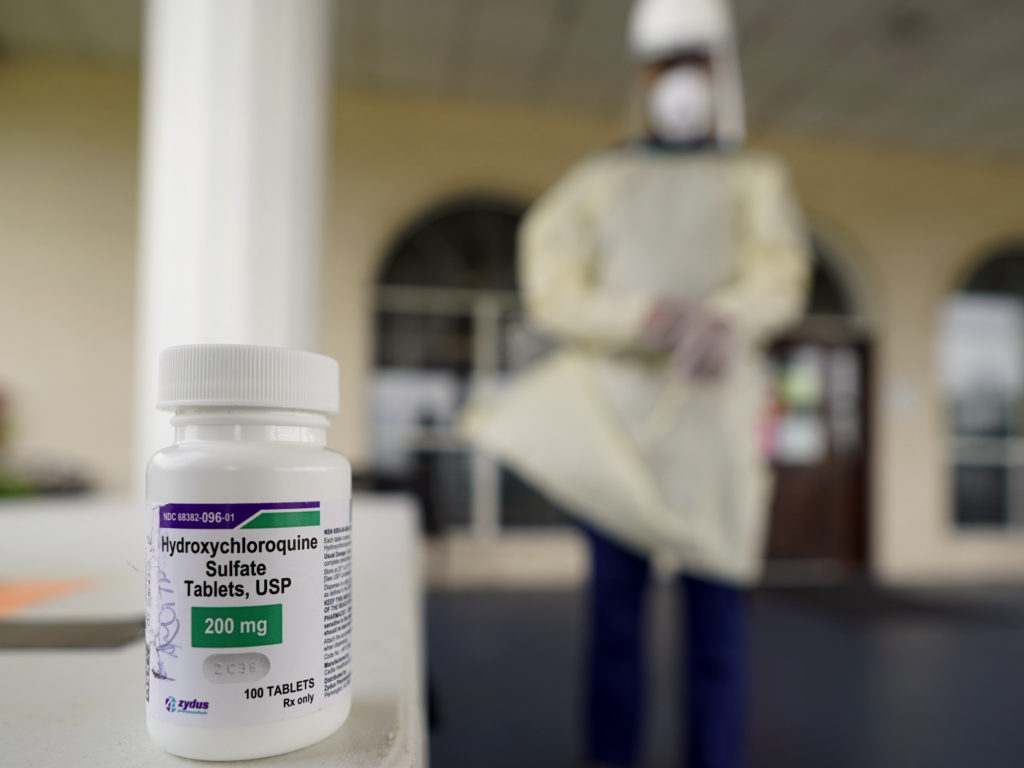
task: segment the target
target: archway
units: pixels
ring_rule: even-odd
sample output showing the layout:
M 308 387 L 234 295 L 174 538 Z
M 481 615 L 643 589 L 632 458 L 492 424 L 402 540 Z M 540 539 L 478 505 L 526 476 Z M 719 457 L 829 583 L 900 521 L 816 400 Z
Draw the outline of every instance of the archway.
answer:
M 862 571 L 866 568 L 869 509 L 871 339 L 866 333 L 862 307 L 841 266 L 839 254 L 824 240 L 815 237 L 813 274 L 807 312 L 802 322 L 779 337 L 769 349 L 773 384 L 771 405 L 764 424 L 763 445 L 776 473 L 768 553 L 769 574 L 785 578 L 812 579 L 838 577 Z
M 502 198 L 475 195 L 445 203 L 413 221 L 396 239 L 383 260 L 376 284 L 376 346 L 373 385 L 373 476 L 369 481 L 376 487 L 399 487 L 411 489 L 421 498 L 428 532 L 466 528 L 479 535 L 494 536 L 503 527 L 550 525 L 565 521 L 559 510 L 518 477 L 456 440 L 453 427 L 458 411 L 472 393 L 499 386 L 504 379 L 550 349 L 552 343 L 526 326 L 518 296 L 515 266 L 516 231 L 526 205 Z
M 941 381 L 948 399 L 952 465 L 953 523 L 960 528 L 1005 528 L 1024 525 L 1024 410 L 1024 240 L 994 247 L 965 277 L 944 308 L 940 333 Z

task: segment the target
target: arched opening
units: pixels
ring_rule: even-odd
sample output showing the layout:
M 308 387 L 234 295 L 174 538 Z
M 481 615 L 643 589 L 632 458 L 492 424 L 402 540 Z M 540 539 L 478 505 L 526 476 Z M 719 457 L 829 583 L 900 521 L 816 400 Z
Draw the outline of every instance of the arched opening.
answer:
M 944 307 L 940 332 L 941 380 L 949 402 L 952 468 L 953 524 L 968 528 L 1003 528 L 1024 525 L 1024 240 L 995 248 L 968 274 Z
M 369 481 L 376 487 L 412 488 L 422 500 L 427 531 L 468 528 L 481 535 L 493 535 L 503 527 L 558 524 L 564 519 L 557 508 L 513 474 L 466 447 L 454 435 L 455 416 L 473 392 L 489 390 L 551 348 L 552 342 L 527 328 L 518 299 L 515 263 L 516 231 L 526 205 L 495 197 L 467 197 L 441 205 L 412 222 L 397 238 L 383 260 L 376 287 L 376 347 L 373 386 L 373 476 Z
M 772 383 L 770 407 L 764 423 L 763 444 L 776 473 L 768 552 L 769 571 L 781 577 L 812 578 L 839 576 L 864 571 L 867 559 L 868 490 L 870 406 L 870 339 L 864 329 L 863 314 L 841 267 L 840 257 L 824 239 L 814 238 L 814 262 L 807 312 L 802 322 L 779 337 L 770 348 Z

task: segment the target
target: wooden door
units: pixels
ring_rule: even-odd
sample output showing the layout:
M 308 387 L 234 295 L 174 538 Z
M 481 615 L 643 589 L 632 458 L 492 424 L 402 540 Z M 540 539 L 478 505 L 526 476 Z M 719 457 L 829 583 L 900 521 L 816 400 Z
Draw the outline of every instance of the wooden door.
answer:
M 862 573 L 867 562 L 868 476 L 870 448 L 870 346 L 867 339 L 853 330 L 837 327 L 826 332 L 801 330 L 777 341 L 771 351 L 774 376 L 773 405 L 765 425 L 765 445 L 776 473 L 768 551 L 769 574 L 788 571 L 837 575 Z

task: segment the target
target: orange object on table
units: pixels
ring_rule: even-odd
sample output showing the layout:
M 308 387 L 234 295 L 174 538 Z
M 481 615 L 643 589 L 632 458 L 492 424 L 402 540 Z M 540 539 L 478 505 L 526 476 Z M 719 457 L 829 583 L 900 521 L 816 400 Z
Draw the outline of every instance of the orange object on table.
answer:
M 25 609 L 38 603 L 74 592 L 81 589 L 88 583 L 84 580 L 76 579 L 64 579 L 60 580 L 30 580 L 0 581 L 0 618 L 8 618 Z

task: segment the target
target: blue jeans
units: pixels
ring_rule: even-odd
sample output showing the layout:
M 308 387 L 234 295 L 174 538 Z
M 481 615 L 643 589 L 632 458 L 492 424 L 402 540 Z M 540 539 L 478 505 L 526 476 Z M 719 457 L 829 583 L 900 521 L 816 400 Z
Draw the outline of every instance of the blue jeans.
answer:
M 625 767 L 636 764 L 642 720 L 644 692 L 644 595 L 649 576 L 649 561 L 588 530 L 592 546 L 592 581 L 590 597 L 590 641 L 588 665 L 589 686 L 587 708 L 588 759 L 596 763 Z M 688 742 L 687 768 L 739 768 L 744 764 L 745 714 L 747 673 L 746 645 L 746 607 L 742 590 L 689 576 L 680 577 L 687 653 L 684 668 Z

